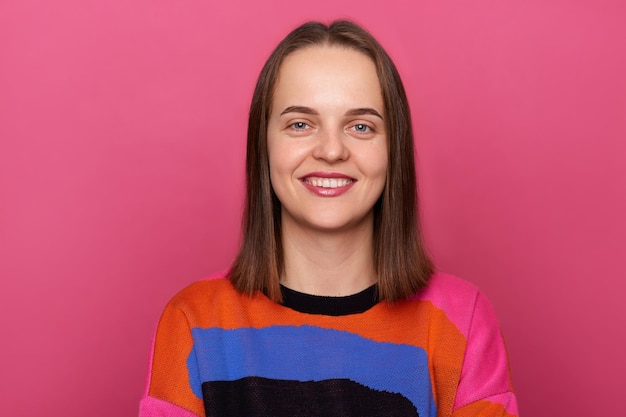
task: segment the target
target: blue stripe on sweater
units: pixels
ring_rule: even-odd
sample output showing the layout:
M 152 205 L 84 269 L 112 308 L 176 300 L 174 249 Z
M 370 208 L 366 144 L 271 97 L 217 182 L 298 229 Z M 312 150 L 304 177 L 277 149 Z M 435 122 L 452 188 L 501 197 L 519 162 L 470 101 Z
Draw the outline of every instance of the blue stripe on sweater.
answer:
M 256 376 L 274 379 L 305 381 L 318 381 L 330 379 L 347 378 L 376 390 L 398 393 L 409 399 L 416 407 L 420 416 L 436 416 L 436 407 L 433 396 L 426 352 L 421 348 L 408 345 L 374 341 L 349 332 L 303 325 L 299 326 L 274 326 L 262 328 L 243 328 L 227 330 L 219 328 L 192 328 L 194 344 L 187 361 L 191 386 L 197 397 L 202 398 L 201 383 L 211 381 L 231 381 L 250 376 Z

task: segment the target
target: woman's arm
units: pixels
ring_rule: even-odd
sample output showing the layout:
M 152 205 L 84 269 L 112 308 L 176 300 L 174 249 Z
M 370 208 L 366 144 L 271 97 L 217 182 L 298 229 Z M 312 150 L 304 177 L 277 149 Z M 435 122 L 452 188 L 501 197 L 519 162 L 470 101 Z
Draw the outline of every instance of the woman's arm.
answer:
M 193 367 L 197 367 L 197 363 L 193 357 L 192 349 L 193 343 L 190 326 L 186 315 L 183 310 L 176 305 L 176 297 L 165 309 L 156 330 L 151 355 L 146 390 L 140 404 L 139 417 L 201 417 L 205 415 L 202 399 L 197 396 L 191 386 L 189 375 L 194 372 Z
M 452 417 L 510 417 L 518 415 L 516 398 L 512 388 L 507 351 L 504 342 L 493 308 L 487 299 L 482 293 L 478 293 L 469 330 L 467 346 L 453 412 Z

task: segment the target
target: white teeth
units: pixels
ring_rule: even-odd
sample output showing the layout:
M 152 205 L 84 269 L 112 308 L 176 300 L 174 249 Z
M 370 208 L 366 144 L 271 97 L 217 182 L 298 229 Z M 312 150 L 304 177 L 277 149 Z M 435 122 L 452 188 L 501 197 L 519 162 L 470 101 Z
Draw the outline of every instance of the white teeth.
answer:
M 304 180 L 305 183 L 318 187 L 327 188 L 337 188 L 346 186 L 354 181 L 352 179 L 344 178 L 325 178 L 313 177 L 309 177 Z

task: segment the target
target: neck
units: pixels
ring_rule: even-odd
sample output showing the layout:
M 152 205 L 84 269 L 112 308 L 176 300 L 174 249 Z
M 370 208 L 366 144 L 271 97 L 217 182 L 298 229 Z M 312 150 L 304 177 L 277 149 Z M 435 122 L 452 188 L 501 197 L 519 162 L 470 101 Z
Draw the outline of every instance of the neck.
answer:
M 324 232 L 299 228 L 288 222 L 283 221 L 282 237 L 284 256 L 284 269 L 281 279 L 281 283 L 291 289 L 308 294 L 328 296 L 343 296 L 358 293 L 376 282 L 373 251 L 373 217 L 358 227 L 342 231 Z

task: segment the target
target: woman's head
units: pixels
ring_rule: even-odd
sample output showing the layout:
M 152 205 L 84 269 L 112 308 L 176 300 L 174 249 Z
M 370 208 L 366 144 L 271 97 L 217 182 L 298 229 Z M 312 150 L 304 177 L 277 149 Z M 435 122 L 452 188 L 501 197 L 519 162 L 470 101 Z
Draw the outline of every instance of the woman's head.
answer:
M 413 138 L 408 103 L 400 77 L 392 61 L 376 40 L 367 32 L 351 22 L 337 21 L 327 26 L 316 22 L 307 23 L 295 29 L 281 42 L 270 56 L 262 70 L 254 92 L 249 116 L 246 173 L 247 184 L 242 247 L 230 273 L 233 283 L 239 290 L 251 294 L 258 290 L 275 300 L 280 300 L 279 276 L 283 266 L 281 234 L 281 204 L 270 182 L 270 165 L 268 151 L 268 128 L 274 96 L 282 65 L 291 54 L 314 47 L 337 47 L 354 55 L 355 51 L 368 58 L 374 65 L 381 93 L 388 153 L 384 188 L 373 209 L 374 257 L 380 298 L 392 301 L 408 297 L 424 285 L 433 269 L 422 247 L 418 226 L 416 184 L 413 151 Z
M 282 238 L 293 242 L 306 240 L 312 236 L 323 234 L 342 235 L 348 237 L 349 241 L 360 244 L 373 241 L 373 207 L 380 197 L 386 183 L 388 155 L 384 106 L 375 66 L 370 58 L 359 52 L 344 46 L 308 46 L 292 53 L 283 60 L 274 90 L 267 128 L 267 148 L 272 189 L 281 204 Z M 289 267 L 293 259 L 287 259 L 282 278 L 286 281 Z M 370 253 L 369 260 L 373 267 L 373 259 Z

